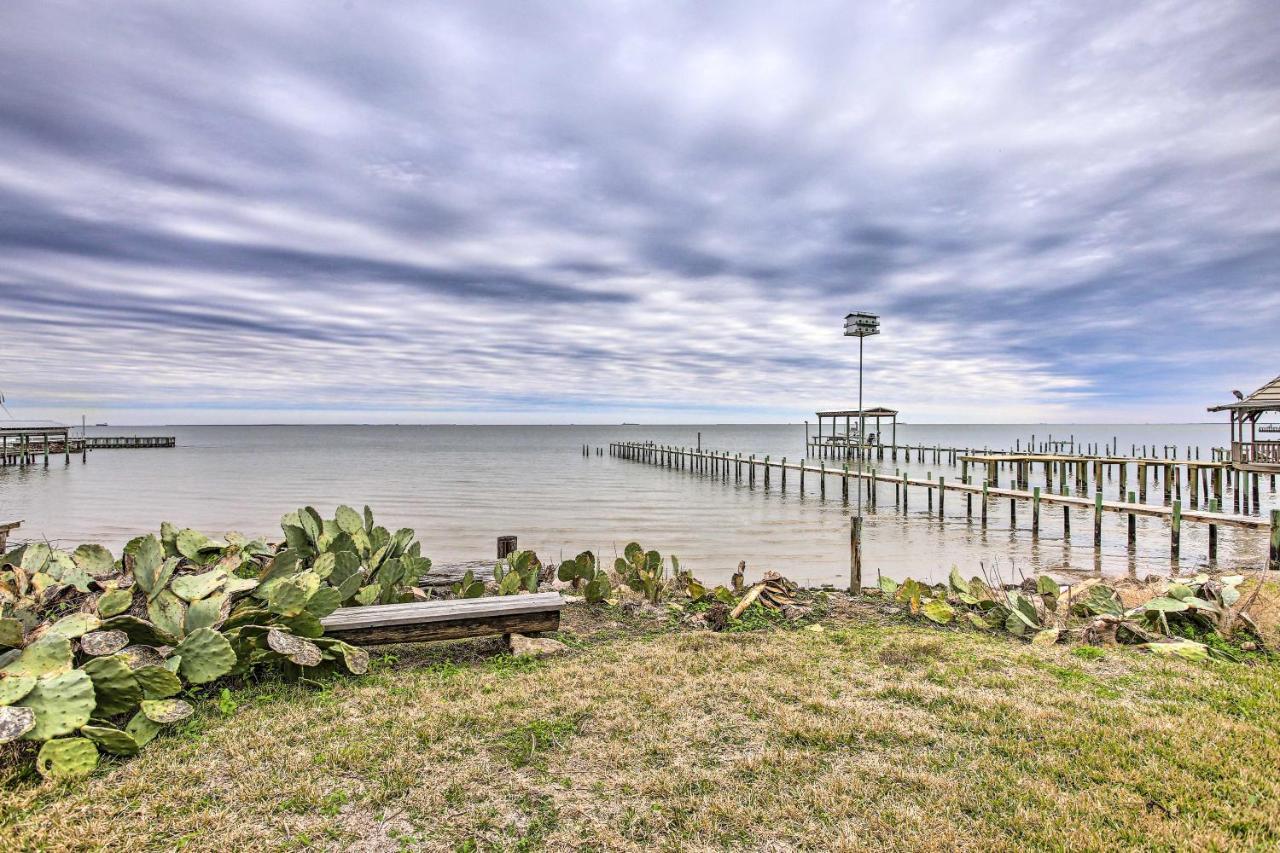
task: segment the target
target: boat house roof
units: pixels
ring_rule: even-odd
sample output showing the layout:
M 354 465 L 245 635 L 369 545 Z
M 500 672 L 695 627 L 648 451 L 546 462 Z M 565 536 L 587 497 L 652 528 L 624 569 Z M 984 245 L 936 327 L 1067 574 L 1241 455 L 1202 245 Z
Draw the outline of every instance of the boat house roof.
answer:
M 895 416 L 900 413 L 896 410 L 883 407 L 876 407 L 867 409 L 859 410 L 821 411 L 816 413 L 818 417 L 857 417 L 861 416 L 872 417 L 890 417 Z
M 1208 408 L 1209 412 L 1228 411 L 1280 411 L 1280 375 L 1240 401 Z

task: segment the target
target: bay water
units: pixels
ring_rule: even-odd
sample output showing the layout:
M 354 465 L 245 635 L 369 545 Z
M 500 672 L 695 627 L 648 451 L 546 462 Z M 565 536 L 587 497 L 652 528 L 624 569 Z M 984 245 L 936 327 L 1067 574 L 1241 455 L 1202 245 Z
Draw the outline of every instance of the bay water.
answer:
M 609 442 L 651 441 L 706 448 L 797 461 L 805 454 L 805 424 L 782 425 L 472 426 L 199 426 L 90 428 L 89 435 L 175 435 L 176 448 L 91 451 L 87 463 L 55 457 L 48 466 L 0 469 L 0 521 L 23 520 L 13 541 L 41 539 L 69 547 L 97 541 L 117 550 L 138 532 L 157 531 L 162 520 L 216 534 L 231 530 L 278 540 L 281 514 L 308 504 L 330 517 L 337 504 L 370 505 L 384 527 L 413 527 L 433 561 L 447 563 L 492 558 L 498 535 L 514 535 L 546 561 L 592 549 L 611 561 L 630 540 L 672 555 L 706 581 L 723 582 L 743 559 L 750 577 L 770 568 L 806 585 L 848 583 L 850 504 L 843 503 L 837 478 L 829 479 L 825 501 L 811 475 L 802 494 L 794 471 L 784 493 L 775 472 L 770 489 L 609 457 Z M 950 492 L 944 517 L 926 512 L 924 493 L 913 494 L 908 513 L 893 507 L 893 487 L 882 485 L 874 512 L 864 503 L 864 580 L 872 583 L 877 575 L 942 579 L 954 564 L 967 576 L 996 566 L 1006 578 L 1042 572 L 1146 575 L 1196 571 L 1207 566 L 1207 528 L 1185 524 L 1180 565 L 1171 568 L 1166 522 L 1139 518 L 1138 547 L 1129 551 L 1120 514 L 1106 514 L 1101 552 L 1093 548 L 1091 510 L 1073 511 L 1071 538 L 1063 536 L 1062 509 L 1045 504 L 1040 535 L 1031 536 L 1028 505 L 1021 503 L 1011 524 L 1008 501 L 993 500 L 987 527 L 966 517 L 964 496 Z M 1198 448 L 1203 460 L 1228 437 L 1225 425 L 898 425 L 898 443 L 1001 448 L 1050 438 L 1115 445 L 1126 455 L 1132 444 Z M 1265 532 L 1220 529 L 1219 568 L 1259 568 L 1266 554 Z M 958 479 L 959 469 L 931 461 L 890 461 L 887 455 L 878 470 Z M 1262 510 L 1279 505 L 1264 479 Z

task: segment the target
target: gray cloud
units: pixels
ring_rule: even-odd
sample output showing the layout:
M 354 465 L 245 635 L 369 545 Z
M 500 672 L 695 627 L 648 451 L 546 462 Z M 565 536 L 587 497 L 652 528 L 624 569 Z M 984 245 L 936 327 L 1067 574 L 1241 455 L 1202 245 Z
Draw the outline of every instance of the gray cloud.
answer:
M 371 3 L 234 0 L 210 6 L 12 0 L 0 7 L 0 309 L 8 341 L 0 365 L 6 396 L 26 414 L 69 417 L 83 410 L 186 419 L 340 419 L 377 401 L 392 419 L 799 419 L 816 407 L 843 404 L 854 348 L 839 335 L 840 315 L 853 308 L 882 311 L 885 333 L 869 346 L 869 388 L 916 419 L 1195 418 L 1225 390 L 1274 376 L 1280 309 L 1280 120 L 1280 20 L 1260 2 L 808 4 Z

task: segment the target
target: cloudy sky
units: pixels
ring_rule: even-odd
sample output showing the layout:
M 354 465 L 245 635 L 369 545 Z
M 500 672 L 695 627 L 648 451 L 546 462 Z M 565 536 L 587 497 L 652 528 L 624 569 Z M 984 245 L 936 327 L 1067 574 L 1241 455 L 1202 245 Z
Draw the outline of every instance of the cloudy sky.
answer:
M 855 401 L 857 344 L 840 333 L 847 310 L 880 312 L 885 332 L 867 343 L 867 403 L 897 405 L 909 421 L 1205 420 L 1204 407 L 1280 374 L 1280 19 L 1273 2 L 664 2 L 423 2 L 228 0 L 211 3 L 3 1 L 0 17 L 0 388 L 13 415 L 122 423 L 788 421 Z

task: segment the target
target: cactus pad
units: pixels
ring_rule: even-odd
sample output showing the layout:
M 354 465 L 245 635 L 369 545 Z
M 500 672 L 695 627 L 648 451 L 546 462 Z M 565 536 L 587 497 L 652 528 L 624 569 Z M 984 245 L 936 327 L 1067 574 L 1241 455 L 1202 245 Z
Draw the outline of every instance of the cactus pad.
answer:
M 331 614 L 341 605 L 342 599 L 339 589 L 331 586 L 321 586 L 307 601 L 305 607 L 308 612 L 317 617 L 322 618 Z
M 131 615 L 119 615 L 104 621 L 101 627 L 105 629 L 122 630 L 129 636 L 131 643 L 146 646 L 162 646 L 175 645 L 180 639 L 159 629 L 150 622 Z
M 130 756 L 139 752 L 140 746 L 131 734 L 112 727 L 87 725 L 81 728 L 81 734 L 90 739 L 104 751 L 118 755 Z
M 40 678 L 20 704 L 34 710 L 36 717 L 36 726 L 23 736 L 31 740 L 46 740 L 74 731 L 88 722 L 96 704 L 94 684 L 89 675 L 81 669 Z
M 12 705 L 28 694 L 34 686 L 37 680 L 36 676 L 30 675 L 0 675 L 0 706 Z
M 300 637 L 313 638 L 321 637 L 324 632 L 323 625 L 317 617 L 308 611 L 304 611 L 296 616 L 280 620 L 290 633 Z
M 171 672 L 162 665 L 147 665 L 134 670 L 133 674 L 146 699 L 159 699 L 168 698 L 178 693 L 182 687 L 181 682 L 177 675 Z
M 233 597 L 253 590 L 257 587 L 259 583 L 256 579 L 248 578 L 229 577 L 225 585 L 224 590 L 228 595 Z
M 295 616 L 304 610 L 309 597 L 313 591 L 308 591 L 303 584 L 295 578 L 291 577 L 277 582 L 271 586 L 268 596 L 268 607 L 272 612 L 285 617 Z
M 316 640 L 314 644 L 325 650 L 328 656 L 341 659 L 348 672 L 354 675 L 362 675 L 368 672 L 369 664 L 369 656 L 366 650 L 351 645 L 336 639 L 329 638 Z
M 140 749 L 153 739 L 160 730 L 160 725 L 147 718 L 143 711 L 139 710 L 126 726 L 125 732 L 132 737 Z
M 54 634 L 47 634 L 25 648 L 18 658 L 5 666 L 3 671 L 10 674 L 41 676 L 68 672 L 72 666 L 72 652 L 70 639 Z
M 226 618 L 230 611 L 231 602 L 226 593 L 218 593 L 196 600 L 189 605 L 185 618 L 185 632 L 190 633 L 201 628 L 214 628 L 220 625 Z
M 115 569 L 115 562 L 111 554 L 105 547 L 95 544 L 83 544 L 76 549 L 72 556 L 75 565 L 83 571 L 96 577 L 112 574 Z
M 353 536 L 358 532 L 364 532 L 364 518 L 349 506 L 342 505 L 337 508 L 335 516 L 335 520 L 340 530 Z
M 98 598 L 97 605 L 99 616 L 105 619 L 123 613 L 128 610 L 132 603 L 132 591 L 127 589 L 113 589 L 105 592 Z
M 157 700 L 142 700 L 141 705 L 141 711 L 151 722 L 163 725 L 177 722 L 190 716 L 194 713 L 194 707 L 182 699 L 159 699 Z
M 159 666 L 163 664 L 163 657 L 154 647 L 143 645 L 133 645 L 125 648 L 120 653 L 127 661 L 132 669 L 136 670 L 146 666 L 153 665 Z
M 129 645 L 129 637 L 125 632 L 117 630 L 87 632 L 80 639 L 80 649 L 85 655 L 98 656 L 112 655 Z
M 181 675 L 193 684 L 203 684 L 214 680 L 230 672 L 237 662 L 236 654 L 227 639 L 219 633 L 209 628 L 202 628 L 193 632 L 174 649 L 174 654 L 181 657 L 179 668 Z
M 98 761 L 98 753 L 94 742 L 82 737 L 56 739 L 45 743 L 37 755 L 36 766 L 39 773 L 46 778 L 74 778 L 86 776 L 96 768 Z
M 92 659 L 84 664 L 83 671 L 87 673 L 92 681 L 97 702 L 94 712 L 94 717 L 107 717 L 133 710 L 143 698 L 142 690 L 135 678 L 126 658 L 120 654 Z
M 0 709 L 0 744 L 11 742 L 21 737 L 35 727 L 36 719 L 35 713 L 31 708 L 22 706 L 8 707 L 3 705 Z
M 147 613 L 153 624 L 161 631 L 179 638 L 184 635 L 185 605 L 176 595 L 166 589 L 153 595 L 152 600 L 148 604 Z
M 152 534 L 135 540 L 129 544 L 137 543 L 133 553 L 133 575 L 137 584 L 148 596 L 152 596 L 165 586 L 174 568 L 166 562 L 160 542 Z M 127 545 L 126 552 L 130 550 Z
M 0 646 L 6 646 L 16 648 L 20 648 L 23 644 L 25 632 L 22 623 L 16 618 L 2 618 L 0 622 Z
M 55 634 L 74 640 L 91 631 L 97 630 L 101 623 L 97 615 L 86 613 L 73 613 L 61 618 L 50 627 L 48 633 Z
M 271 629 L 267 634 L 267 643 L 272 650 L 287 657 L 291 662 L 300 666 L 316 666 L 322 661 L 322 654 L 319 647 L 308 640 L 277 629 Z
M 223 586 L 227 579 L 227 572 L 222 569 L 216 568 L 199 574 L 177 576 L 172 579 L 169 586 L 170 590 L 178 597 L 188 602 L 194 602 L 210 595 Z

